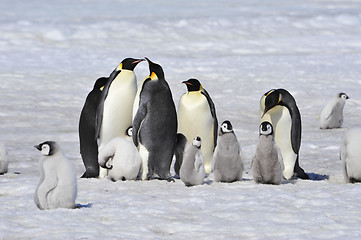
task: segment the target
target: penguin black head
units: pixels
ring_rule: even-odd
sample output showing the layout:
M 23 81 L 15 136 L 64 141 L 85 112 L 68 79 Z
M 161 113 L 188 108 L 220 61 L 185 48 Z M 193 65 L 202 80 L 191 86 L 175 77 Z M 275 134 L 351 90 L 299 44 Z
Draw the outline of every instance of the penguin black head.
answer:
M 221 124 L 220 131 L 220 135 L 224 135 L 222 134 L 227 133 L 233 132 L 233 127 L 230 121 L 227 120 L 225 121 Z
M 123 70 L 121 69 L 129 70 L 133 71 L 134 69 L 137 65 L 139 63 L 145 60 L 143 59 L 126 58 L 120 63 L 120 64 L 117 69 L 118 70 Z
M 129 127 L 128 127 L 126 131 L 126 135 L 129 137 L 133 137 L 132 136 L 133 127 L 131 126 Z
M 271 123 L 267 121 L 260 123 L 259 132 L 260 133 L 258 134 L 267 136 L 269 135 L 273 135 L 273 127 Z
M 38 149 L 42 154 L 46 156 L 50 156 L 54 154 L 56 150 L 57 147 L 55 142 L 53 141 L 47 141 L 37 145 L 33 146 Z
M 192 145 L 198 148 L 202 147 L 201 146 L 201 138 L 198 136 L 194 138 Z
M 189 92 L 194 91 L 199 91 L 203 88 L 202 87 L 200 83 L 197 79 L 191 78 L 193 79 L 186 80 L 188 81 L 184 81 L 181 83 L 185 83 L 187 87 L 187 89 Z
M 340 93 L 339 92 L 338 97 L 344 100 L 349 99 L 348 95 L 345 93 Z
M 149 65 L 150 74 L 149 77 L 152 80 L 164 79 L 164 73 L 162 67 L 158 64 L 155 63 L 151 61 L 146 57 L 145 58 Z
M 278 90 L 271 90 L 265 94 L 266 98 L 265 99 L 265 107 L 263 115 L 269 111 L 271 109 L 277 105 L 281 105 L 280 104 L 282 100 L 282 96 Z
M 109 79 L 110 78 L 104 77 L 100 77 L 102 78 L 98 78 L 95 83 L 93 88 L 96 89 L 102 89 L 105 85 Z

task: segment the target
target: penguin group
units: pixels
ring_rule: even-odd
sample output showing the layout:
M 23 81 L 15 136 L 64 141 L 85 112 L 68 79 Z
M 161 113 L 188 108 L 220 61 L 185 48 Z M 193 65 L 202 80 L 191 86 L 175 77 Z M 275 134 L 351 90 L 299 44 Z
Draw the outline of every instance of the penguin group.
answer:
M 213 177 L 213 182 L 230 183 L 242 180 L 244 169 L 244 158 L 232 124 L 229 120 L 224 120 L 219 127 L 214 101 L 198 79 L 191 78 L 182 82 L 186 87 L 186 92 L 180 97 L 177 109 L 162 67 L 149 59 L 125 58 L 108 76 L 98 78 L 86 98 L 80 114 L 78 129 L 79 133 L 80 153 L 85 169 L 82 178 L 108 178 L 113 181 L 161 179 L 171 181 L 178 177 L 187 187 L 202 185 L 207 177 Z M 251 161 L 252 176 L 255 183 L 280 185 L 282 181 L 295 178 L 311 179 L 300 165 L 300 152 L 302 128 L 301 115 L 294 97 L 285 89 L 271 89 L 260 98 L 259 121 L 259 137 L 256 149 Z M 55 141 L 46 141 L 35 146 L 43 154 L 39 162 L 40 180 L 35 192 L 34 201 L 39 209 L 76 208 L 77 184 L 75 169 Z M 340 149 L 340 159 L 345 180 L 350 183 L 361 182 L 361 153 L 358 145 L 361 140 L 361 129 L 350 129 L 346 134 Z M 324 108 L 320 115 L 320 129 L 340 128 L 343 122 L 343 109 L 349 96 L 345 93 L 338 93 Z M 134 70 L 137 65 L 145 60 L 148 64 L 149 74 L 138 87 Z M 8 170 L 8 157 L 4 146 L 0 144 L 0 174 L 5 174 Z M 170 174 L 173 161 L 175 175 Z

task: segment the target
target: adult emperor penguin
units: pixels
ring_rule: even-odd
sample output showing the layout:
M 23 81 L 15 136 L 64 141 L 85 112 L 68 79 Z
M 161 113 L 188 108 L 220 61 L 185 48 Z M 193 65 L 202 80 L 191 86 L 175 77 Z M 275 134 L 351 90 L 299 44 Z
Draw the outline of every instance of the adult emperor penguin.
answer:
M 39 165 L 40 167 L 40 181 L 35 193 L 34 200 L 39 209 L 67 208 L 76 208 L 75 200 L 77 195 L 77 181 L 74 167 L 70 161 L 65 156 L 56 142 L 51 141 L 47 141 L 35 146 L 43 155 L 40 159 Z
M 170 167 L 172 160 L 176 140 L 177 128 L 177 118 L 176 111 L 172 96 L 171 91 L 164 77 L 164 73 L 162 67 L 146 58 L 149 64 L 150 76 L 144 81 L 139 97 L 139 107 L 133 121 L 133 142 L 137 148 L 139 145 L 139 150 L 142 160 L 142 180 L 151 179 L 155 174 L 161 179 L 171 181 L 173 179 L 170 173 Z
M 141 163 L 141 158 L 137 149 L 132 142 L 125 138 L 121 137 L 116 137 L 111 140 L 100 149 L 98 158 L 99 160 L 99 165 L 104 168 L 108 169 L 108 178 L 113 181 L 122 180 L 136 180 L 140 169 Z
M 338 93 L 323 109 L 320 116 L 320 128 L 323 129 L 340 128 L 343 122 L 343 111 L 345 103 L 345 101 L 350 98 L 344 93 Z
M 6 148 L 4 144 L 0 143 L 0 175 L 2 175 L 8 172 L 8 168 L 9 160 L 8 154 Z
M 197 79 L 190 79 L 182 82 L 186 84 L 188 91 L 180 97 L 178 108 L 178 133 L 182 133 L 190 143 L 197 136 L 201 137 L 202 141 L 202 152 L 205 168 L 208 175 L 212 169 L 212 161 L 214 149 L 217 143 L 218 124 L 215 106 L 210 96 Z
M 128 127 L 132 125 L 132 113 L 134 100 L 137 90 L 137 81 L 135 73 L 133 71 L 139 62 L 143 61 L 144 59 L 125 58 L 120 64 L 112 73 L 110 79 L 104 87 L 97 111 L 97 128 L 96 137 L 100 137 L 100 145 L 105 144 L 115 137 L 119 136 L 124 137 Z M 114 77 L 112 77 L 116 71 L 121 71 Z
M 361 138 L 361 128 L 353 128 L 348 130 L 341 144 L 340 153 L 340 158 L 342 165 L 343 174 L 346 182 L 350 183 L 361 182 L 361 150 L 360 146 Z
M 282 157 L 280 150 L 274 141 L 273 130 L 272 124 L 266 121 L 262 122 L 259 128 L 259 133 L 260 135 L 258 144 L 256 150 L 256 152 L 252 160 L 251 165 L 253 178 L 256 183 L 269 184 L 274 184 L 279 185 L 282 179 L 284 167 Z
M 110 79 L 104 87 L 97 111 L 97 129 L 95 137 L 99 137 L 99 149 L 101 147 L 115 137 L 125 137 L 125 133 L 127 128 L 132 125 L 132 117 L 133 105 L 137 89 L 137 81 L 136 76 L 133 70 L 143 59 L 125 58 L 120 64 L 112 73 Z M 99 177 L 105 177 L 107 173 L 104 169 L 100 169 Z M 114 73 L 120 70 L 120 73 L 115 77 L 113 77 Z
M 217 145 L 215 149 L 213 159 L 212 166 L 214 178 L 215 182 L 231 182 L 238 181 L 242 179 L 243 171 L 244 168 L 241 153 L 241 149 L 239 143 L 235 134 L 233 130 L 233 127 L 230 121 L 226 120 L 221 125 L 219 131 L 219 135 L 217 141 Z
M 272 89 L 263 95 L 260 101 L 260 122 L 268 121 L 272 124 L 276 143 L 281 151 L 285 168 L 282 175 L 287 179 L 290 179 L 294 176 L 303 179 L 309 179 L 309 177 L 299 165 L 299 151 L 301 143 L 301 116 L 295 100 L 291 94 L 286 89 Z
M 89 93 L 87 97 L 80 116 L 79 123 L 79 133 L 80 151 L 81 155 L 85 168 L 85 172 L 82 176 L 82 178 L 87 178 L 98 177 L 99 173 L 98 154 L 98 146 L 97 139 L 94 137 L 96 133 L 96 113 L 99 102 L 102 93 L 102 89 L 110 78 L 102 77 L 97 79 L 94 85 L 93 90 Z
M 205 171 L 203 159 L 201 149 L 201 137 L 195 137 L 192 144 L 187 143 L 184 150 L 183 161 L 179 171 L 180 175 L 180 178 L 186 186 L 192 186 L 199 185 L 203 184 L 205 176 Z

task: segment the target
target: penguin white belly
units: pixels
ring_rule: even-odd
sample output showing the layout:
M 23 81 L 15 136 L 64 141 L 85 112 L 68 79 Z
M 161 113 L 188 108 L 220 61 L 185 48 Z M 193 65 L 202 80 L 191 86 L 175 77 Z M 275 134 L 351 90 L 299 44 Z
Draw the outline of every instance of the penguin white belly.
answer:
M 294 153 L 292 146 L 291 138 L 291 134 L 292 120 L 289 112 L 287 108 L 282 106 L 276 106 L 270 110 L 265 114 L 260 122 L 267 121 L 271 122 L 274 128 L 274 132 L 275 140 L 277 144 L 280 149 L 283 159 L 284 166 L 283 175 L 286 179 L 290 179 L 293 176 L 295 163 L 298 155 Z
M 204 165 L 207 173 L 211 172 L 214 144 L 214 135 L 213 137 L 214 122 L 213 118 L 211 114 L 209 105 L 206 97 L 198 92 L 189 92 L 184 94 L 181 98 L 179 102 L 178 111 L 178 132 L 184 134 L 188 141 L 192 142 L 195 137 L 199 136 L 202 140 L 202 145 L 201 149 L 204 161 Z
M 110 87 L 109 86 L 109 91 L 104 103 L 104 106 L 102 124 L 100 134 L 100 141 L 101 145 L 102 145 L 108 142 L 112 139 L 119 136 L 124 137 L 126 133 L 127 128 L 132 125 L 132 115 L 134 99 L 137 91 L 136 79 L 135 74 L 131 71 L 127 70 L 123 70 L 119 74 L 116 79 L 114 79 Z

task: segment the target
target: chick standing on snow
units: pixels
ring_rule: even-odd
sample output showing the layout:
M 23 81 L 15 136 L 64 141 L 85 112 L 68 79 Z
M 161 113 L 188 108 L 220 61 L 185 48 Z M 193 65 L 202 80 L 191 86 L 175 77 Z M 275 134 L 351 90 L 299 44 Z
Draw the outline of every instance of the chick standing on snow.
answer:
M 342 163 L 342 167 L 345 180 L 350 183 L 361 182 L 361 149 L 360 145 L 361 139 L 361 128 L 354 128 L 356 129 L 351 129 L 347 132 L 343 141 L 342 142 L 340 150 L 340 159 Z
M 234 133 L 232 125 L 229 121 L 224 121 L 220 128 L 219 135 L 213 158 L 213 166 L 214 180 L 217 182 L 232 182 L 237 181 L 242 179 L 243 171 L 243 163 L 241 155 L 241 151 L 239 143 Z
M 41 209 L 70 208 L 76 208 L 75 200 L 77 195 L 77 181 L 74 168 L 71 162 L 65 157 L 58 144 L 52 141 L 47 141 L 35 146 L 43 155 L 40 159 L 40 181 L 35 193 L 34 199 L 37 206 Z
M 114 138 L 100 149 L 98 157 L 99 165 L 104 168 L 108 168 L 108 178 L 113 181 L 122 180 L 135 180 L 137 177 L 140 169 L 141 163 L 141 158 L 137 149 L 134 145 L 130 137 L 132 133 L 132 128 L 128 128 L 126 132 L 128 139 L 120 137 Z
M 281 180 L 282 180 L 284 167 L 282 157 L 280 150 L 276 144 L 274 139 L 273 132 L 273 128 L 270 123 L 265 121 L 261 123 L 259 131 L 260 132 L 259 143 L 258 143 L 255 155 L 252 160 L 251 165 L 253 178 L 256 183 L 271 184 L 280 184 Z
M 187 186 L 191 186 L 203 184 L 203 183 L 205 176 L 205 170 L 201 149 L 201 137 L 197 137 L 193 140 L 193 144 L 186 144 L 183 156 L 182 164 L 180 168 L 180 178 L 184 183 Z
M 4 145 L 0 143 L 0 175 L 1 175 L 8 172 L 8 166 L 9 160 L 8 158 L 6 149 Z
M 321 113 L 320 118 L 320 128 L 323 129 L 340 128 L 343 122 L 343 110 L 345 103 L 345 101 L 350 98 L 344 93 L 338 93 L 336 97 L 331 100 L 324 108 Z

